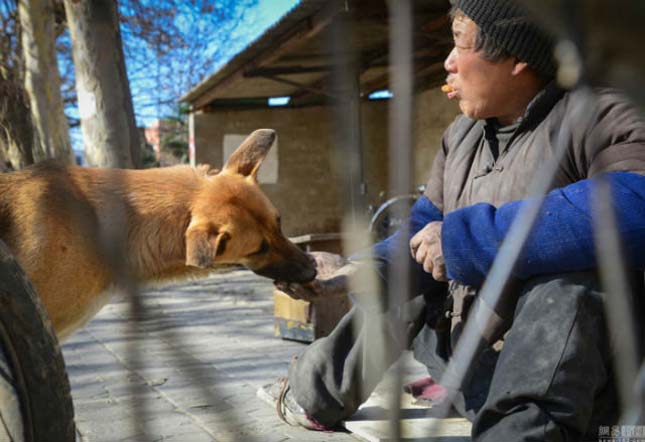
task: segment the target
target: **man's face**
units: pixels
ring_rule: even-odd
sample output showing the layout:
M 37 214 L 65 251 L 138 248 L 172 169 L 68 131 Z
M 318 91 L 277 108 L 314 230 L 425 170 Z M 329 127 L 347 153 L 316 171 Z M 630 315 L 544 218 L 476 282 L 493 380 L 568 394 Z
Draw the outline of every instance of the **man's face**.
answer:
M 454 42 L 454 47 L 445 61 L 444 66 L 448 74 L 447 83 L 454 88 L 453 92 L 448 93 L 448 98 L 458 100 L 461 111 L 467 116 L 474 119 L 502 118 L 506 116 L 509 93 L 509 87 L 511 83 L 514 60 L 510 59 L 494 62 L 485 60 L 482 55 L 482 51 L 474 51 L 478 26 L 466 16 L 460 15 L 453 20 L 452 27 Z

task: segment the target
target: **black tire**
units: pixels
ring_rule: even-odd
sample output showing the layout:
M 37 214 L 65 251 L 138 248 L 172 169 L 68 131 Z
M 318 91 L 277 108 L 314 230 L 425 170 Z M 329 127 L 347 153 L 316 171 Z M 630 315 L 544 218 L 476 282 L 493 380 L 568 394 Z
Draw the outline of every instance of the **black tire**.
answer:
M 20 266 L 4 243 L 0 240 L 0 344 L 11 372 L 11 378 L 18 397 L 26 442 L 75 442 L 74 414 L 70 387 L 63 358 L 56 336 L 40 299 Z
M 393 197 L 381 205 L 374 214 L 371 219 L 369 229 L 374 242 L 379 242 L 385 239 L 394 233 L 400 226 L 403 220 L 397 215 L 403 208 L 407 214 L 416 201 L 416 197 L 412 195 L 402 195 L 404 196 Z

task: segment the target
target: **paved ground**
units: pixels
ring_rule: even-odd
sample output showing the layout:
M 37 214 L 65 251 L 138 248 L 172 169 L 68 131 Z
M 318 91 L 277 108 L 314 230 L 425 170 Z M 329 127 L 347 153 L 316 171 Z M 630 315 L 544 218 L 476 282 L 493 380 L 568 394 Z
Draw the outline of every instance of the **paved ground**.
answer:
M 129 305 L 126 301 L 117 299 L 103 310 L 91 323 L 72 337 L 63 348 L 72 387 L 78 430 L 82 441 L 101 442 L 130 441 L 241 441 L 275 442 L 282 441 L 357 441 L 359 437 L 346 433 L 318 433 L 287 426 L 278 420 L 274 410 L 256 398 L 256 390 L 265 383 L 285 374 L 290 358 L 304 349 L 304 345 L 273 337 L 272 284 L 245 271 L 236 271 L 202 280 L 172 285 L 146 291 L 144 297 L 154 319 L 136 323 L 127 321 Z M 132 398 L 136 396 L 145 409 L 137 415 Z
M 198 442 L 207 441 L 230 442 L 332 441 L 347 442 L 365 440 L 351 433 L 321 433 L 288 426 L 277 418 L 275 410 L 256 397 L 256 392 L 261 386 L 286 374 L 290 359 L 305 348 L 303 344 L 274 337 L 272 283 L 247 271 L 238 270 L 199 280 L 149 289 L 142 294 L 149 320 L 129 321 L 129 302 L 118 297 L 101 311 L 97 317 L 63 346 L 74 401 L 79 440 L 85 442 L 142 442 L 151 441 Z M 468 441 L 470 425 L 463 419 L 447 419 L 441 428 L 429 429 L 432 411 L 408 404 L 404 408 L 403 430 L 406 441 Z M 389 441 L 389 424 L 383 398 L 390 389 L 387 376 L 368 403 L 347 425 L 370 441 Z M 408 381 L 426 375 L 423 367 L 407 355 L 405 362 L 405 377 Z

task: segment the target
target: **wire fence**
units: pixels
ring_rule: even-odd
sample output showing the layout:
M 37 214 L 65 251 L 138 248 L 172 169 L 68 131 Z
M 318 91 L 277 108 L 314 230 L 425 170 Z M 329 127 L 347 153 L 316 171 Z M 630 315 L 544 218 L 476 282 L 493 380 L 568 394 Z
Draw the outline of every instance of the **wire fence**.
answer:
M 621 401 L 622 423 L 635 425 L 642 414 L 645 374 L 637 345 L 635 320 L 632 307 L 630 290 L 608 183 L 598 178 L 594 191 L 594 229 L 600 273 L 604 290 L 611 295 L 611 301 L 605 304 L 609 328 L 614 346 L 614 358 Z M 345 249 L 353 249 L 366 240 L 368 228 L 361 149 L 360 116 L 361 99 L 356 67 L 358 55 L 346 49 L 352 37 L 350 16 L 354 13 L 346 1 L 346 11 L 335 21 L 330 48 L 334 58 L 333 89 L 337 98 L 334 109 L 336 117 L 335 155 L 340 179 L 339 187 L 345 190 L 343 203 L 345 215 L 344 228 L 355 243 L 347 244 Z M 476 314 L 468 320 L 440 384 L 447 388 L 449 404 L 453 401 L 469 372 L 482 345 L 481 332 L 491 320 L 494 310 L 512 275 L 512 271 L 537 220 L 544 197 L 552 187 L 555 174 L 566 152 L 571 127 L 564 125 L 558 136 L 557 151 L 551 162 L 536 169 L 527 196 L 531 199 L 523 207 L 500 248 L 486 280 L 478 296 L 486 301 L 486 306 L 475 310 Z M 393 94 L 389 107 L 389 194 L 394 195 L 408 194 L 414 186 L 411 182 L 413 158 L 412 133 L 414 85 L 412 34 L 414 30 L 414 2 L 410 0 L 389 1 L 389 49 L 390 88 Z M 392 339 L 383 339 L 392 347 L 368 350 L 382 353 L 378 358 L 382 366 L 372 368 L 378 373 L 385 372 L 393 357 L 402 353 L 407 347 L 405 325 L 398 315 L 384 319 L 383 311 L 400 309 L 411 297 L 407 290 L 410 286 L 408 260 L 395 260 L 388 271 L 388 306 L 383 308 L 383 300 L 376 297 L 356 301 L 368 316 L 381 324 L 378 328 L 391 335 Z M 128 273 L 122 262 L 125 226 L 116 223 L 103 241 L 113 272 L 118 275 L 118 286 L 127 296 L 131 303 L 132 326 L 161 314 L 142 302 L 140 290 Z M 573 111 L 573 126 L 583 127 L 595 114 L 594 94 L 585 79 L 584 59 L 570 40 L 559 46 L 560 71 L 569 73 L 569 85 L 581 89 L 584 98 Z M 389 400 L 390 441 L 405 440 L 401 425 L 401 401 L 404 367 L 400 364 L 395 367 L 395 378 Z M 218 382 L 206 374 L 207 367 L 196 366 L 194 381 L 206 402 L 217 403 Z M 133 418 L 146 434 L 153 434 L 148 425 L 147 398 L 138 394 L 134 386 Z M 129 342 L 129 357 L 135 370 L 143 367 L 141 340 L 134 339 Z M 357 291 L 378 293 L 378 284 L 373 273 L 354 282 Z M 165 339 L 175 343 L 174 349 L 187 345 L 175 331 L 176 327 L 167 327 L 163 334 Z M 233 413 L 222 425 L 233 427 L 243 425 L 245 416 Z M 396 218 L 405 219 L 410 213 L 401 205 Z M 126 213 L 116 199 L 113 203 L 113 213 Z M 402 257 L 410 254 L 406 248 L 399 251 Z M 404 223 L 402 237 L 408 237 L 407 227 Z M 173 359 L 180 360 L 184 355 L 175 352 Z M 430 427 L 427 433 L 435 435 L 436 428 Z M 441 417 L 445 417 L 449 407 L 443 407 L 444 413 Z M 434 424 L 441 425 L 443 420 L 437 419 Z

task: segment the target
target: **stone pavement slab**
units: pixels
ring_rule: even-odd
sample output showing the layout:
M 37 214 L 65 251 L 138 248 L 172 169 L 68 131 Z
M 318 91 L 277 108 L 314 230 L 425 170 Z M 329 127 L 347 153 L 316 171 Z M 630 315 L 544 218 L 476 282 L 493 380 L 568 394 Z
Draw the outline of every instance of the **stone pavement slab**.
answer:
M 63 349 L 71 385 L 80 440 L 89 442 L 148 441 L 197 442 L 203 441 L 268 442 L 299 441 L 352 441 L 363 440 L 348 433 L 319 433 L 288 426 L 279 421 L 274 411 L 254 396 L 258 388 L 286 374 L 290 359 L 305 348 L 304 344 L 274 338 L 273 319 L 272 283 L 247 271 L 238 270 L 202 279 L 145 289 L 142 297 L 148 314 L 144 321 L 129 321 L 129 301 L 117 297 L 87 325 L 64 344 Z

